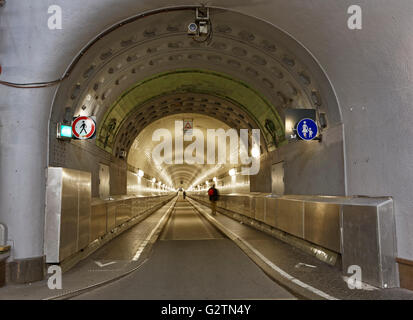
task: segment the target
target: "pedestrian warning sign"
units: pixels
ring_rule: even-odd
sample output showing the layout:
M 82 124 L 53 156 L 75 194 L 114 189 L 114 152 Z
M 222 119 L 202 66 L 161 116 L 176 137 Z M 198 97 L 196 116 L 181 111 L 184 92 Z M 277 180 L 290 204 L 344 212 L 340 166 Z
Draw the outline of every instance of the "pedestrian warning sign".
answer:
M 189 120 L 184 120 L 183 123 L 183 127 L 184 135 L 192 135 L 193 133 L 193 120 L 191 119 Z
M 75 118 L 72 123 L 72 126 L 73 138 L 82 140 L 91 139 L 95 137 L 96 129 L 96 124 L 95 117 L 82 116 Z

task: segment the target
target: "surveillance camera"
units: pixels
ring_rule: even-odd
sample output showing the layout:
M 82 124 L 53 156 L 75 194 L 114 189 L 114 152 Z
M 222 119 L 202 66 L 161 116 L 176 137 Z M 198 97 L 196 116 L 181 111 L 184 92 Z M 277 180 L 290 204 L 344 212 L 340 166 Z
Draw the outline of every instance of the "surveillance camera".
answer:
M 197 23 L 193 22 L 188 25 L 188 34 L 191 35 L 197 35 L 198 26 Z
M 126 151 L 122 149 L 119 153 L 119 158 L 121 159 L 125 159 L 127 154 L 127 152 Z
M 196 18 L 198 21 L 205 20 L 203 21 L 208 21 L 209 19 L 209 8 L 202 7 L 200 8 L 196 8 Z

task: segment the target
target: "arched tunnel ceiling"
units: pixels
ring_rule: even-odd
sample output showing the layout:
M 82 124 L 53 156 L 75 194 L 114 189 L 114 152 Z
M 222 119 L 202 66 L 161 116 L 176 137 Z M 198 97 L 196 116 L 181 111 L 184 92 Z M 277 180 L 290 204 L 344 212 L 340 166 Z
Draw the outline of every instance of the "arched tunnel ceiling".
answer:
M 154 177 L 159 181 L 175 187 L 182 187 L 186 189 L 192 184 L 205 183 L 205 179 L 210 179 L 214 176 L 218 176 L 228 172 L 234 165 L 230 164 L 230 150 L 228 145 L 226 149 L 226 157 L 228 161 L 224 164 L 190 164 L 185 163 L 181 164 L 173 164 L 161 163 L 157 165 L 152 156 L 152 152 L 159 141 L 153 141 L 152 136 L 155 131 L 160 128 L 168 130 L 172 135 L 172 141 L 175 141 L 176 134 L 175 129 L 175 121 L 181 121 L 185 119 L 193 119 L 194 130 L 201 130 L 202 136 L 193 136 L 191 141 L 184 141 L 183 146 L 184 150 L 190 144 L 197 139 L 203 138 L 205 156 L 207 152 L 206 129 L 217 129 L 221 128 L 227 130 L 231 127 L 213 117 L 196 113 L 180 113 L 155 120 L 143 129 L 134 141 L 130 149 L 127 160 L 129 167 L 135 170 L 140 169 L 144 171 L 146 176 L 150 179 Z M 176 148 L 172 150 L 172 158 L 175 159 Z M 217 145 L 215 145 L 215 154 L 218 155 Z
M 260 127 L 247 111 L 227 99 L 222 98 L 214 95 L 195 93 L 178 93 L 167 95 L 151 100 L 130 112 L 121 125 L 116 136 L 114 152 L 115 156 L 119 156 L 120 151 L 124 150 L 128 152 L 135 138 L 143 129 L 154 121 L 170 115 L 182 113 L 194 113 L 206 115 L 213 117 L 221 121 L 231 128 L 236 129 L 238 133 L 240 129 L 260 129 Z M 261 152 L 266 152 L 266 145 L 265 136 L 261 136 Z M 106 139 L 100 142 L 106 142 Z M 196 115 L 195 119 L 199 118 Z
M 234 128 L 261 128 L 261 151 L 272 150 L 274 139 L 265 128 L 266 119 L 274 122 L 278 139 L 283 140 L 284 111 L 288 108 L 312 108 L 324 113 L 330 126 L 341 122 L 341 116 L 335 95 L 326 75 L 309 52 L 284 32 L 263 21 L 231 11 L 211 8 L 210 14 L 213 30 L 212 42 L 200 43 L 187 36 L 187 25 L 194 20 L 195 10 L 183 10 L 149 14 L 142 18 L 125 21 L 101 35 L 78 58 L 69 75 L 59 87 L 55 97 L 50 124 L 51 133 L 57 122 L 65 120 L 70 121 L 74 115 L 96 115 L 98 127 L 97 140 L 84 142 L 75 141 L 71 144 L 82 144 L 99 149 L 92 152 L 106 158 L 102 153 L 116 157 L 121 149 L 128 150 L 136 137 L 147 125 L 163 117 L 183 112 L 191 112 L 210 115 Z M 182 177 L 194 177 L 181 170 Z M 52 146 L 57 142 L 50 138 Z M 51 160 L 55 153 L 50 153 Z
M 235 124 L 238 128 L 237 120 L 241 122 L 239 118 L 244 113 L 248 118 L 252 118 L 255 123 L 254 128 L 258 125 L 262 132 L 267 134 L 266 140 L 271 142 L 271 138 L 264 129 L 266 121 L 270 120 L 274 123 L 277 129 L 276 133 L 278 140 L 283 139 L 284 125 L 277 113 L 269 103 L 256 92 L 244 84 L 219 74 L 197 70 L 183 70 L 160 75 L 138 84 L 124 93 L 107 112 L 101 123 L 97 136 L 97 145 L 112 153 L 115 138 L 123 124 L 129 123 L 130 115 L 143 110 L 141 105 L 150 103 L 147 112 L 130 120 L 137 125 L 137 127 L 162 116 L 162 105 L 151 103 L 154 98 L 159 97 L 164 105 L 168 104 L 168 100 L 163 99 L 163 95 L 178 93 L 187 94 L 189 99 L 196 93 L 210 94 L 233 103 L 229 113 L 227 107 L 221 104 L 218 108 L 217 117 L 228 118 L 225 122 Z M 173 108 L 171 103 L 167 114 L 174 113 L 178 111 L 189 112 L 192 104 L 187 102 L 181 106 L 175 103 Z M 202 99 L 208 101 L 208 97 Z
M 196 42 L 186 34 L 187 25 L 194 19 L 195 10 L 188 10 L 159 13 L 123 23 L 112 31 L 100 36 L 98 40 L 84 52 L 69 76 L 61 85 L 56 95 L 52 116 L 51 126 L 65 118 L 81 114 L 96 115 L 100 127 L 109 108 L 114 105 L 122 94 L 139 83 L 156 75 L 185 69 L 198 70 L 207 70 L 224 75 L 245 84 L 263 97 L 279 115 L 282 121 L 285 108 L 315 108 L 320 112 L 326 112 L 329 124 L 340 123 L 340 114 L 334 94 L 324 73 L 313 58 L 302 46 L 280 30 L 264 22 L 251 17 L 221 9 L 211 9 L 211 18 L 213 29 L 213 36 L 210 44 Z

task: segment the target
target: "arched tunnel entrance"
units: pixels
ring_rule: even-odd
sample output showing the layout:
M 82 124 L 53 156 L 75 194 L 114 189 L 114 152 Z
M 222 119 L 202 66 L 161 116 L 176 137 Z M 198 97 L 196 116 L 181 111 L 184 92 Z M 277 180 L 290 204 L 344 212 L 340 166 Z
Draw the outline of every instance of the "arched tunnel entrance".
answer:
M 16 282 L 27 282 L 44 278 L 44 264 L 74 265 L 76 259 L 82 259 L 93 253 L 115 252 L 109 241 L 121 234 L 126 240 L 132 233 L 123 232 L 145 220 L 153 229 L 143 243 L 151 243 L 153 235 L 168 240 L 180 238 L 177 232 L 215 241 L 224 235 L 259 256 L 260 234 L 283 241 L 330 265 L 345 269 L 358 263 L 365 268 L 365 281 L 382 288 L 398 286 L 395 258 L 395 234 L 380 235 L 380 225 L 394 225 L 393 200 L 386 198 L 353 197 L 348 191 L 344 120 L 333 84 L 315 56 L 295 38 L 273 24 L 255 17 L 226 9 L 209 7 L 206 37 L 195 37 L 187 27 L 196 19 L 196 6 L 182 6 L 150 11 L 125 19 L 103 31 L 88 43 L 73 60 L 55 90 L 49 114 L 42 114 L 48 128 L 44 150 L 47 155 L 46 174 L 36 176 L 42 183 L 41 200 L 37 199 L 35 214 L 20 216 L 8 211 L 4 214 L 9 230 L 9 237 L 15 239 L 10 273 Z M 313 110 L 321 139 L 312 141 L 290 140 L 286 138 L 286 114 L 292 110 Z M 90 116 L 96 119 L 96 137 L 88 140 L 63 140 L 56 137 L 56 128 L 63 124 L 69 125 L 78 116 Z M 207 191 L 214 184 L 221 194 L 216 208 L 221 215 L 216 219 L 209 216 L 209 199 Z M 224 232 L 224 228 L 243 231 L 255 237 L 255 248 L 232 231 Z M 146 249 L 133 247 L 136 252 L 131 261 L 139 260 Z M 381 244 L 390 249 L 382 255 Z M 187 200 L 181 197 L 185 189 Z M 322 292 L 324 298 L 332 297 Z
M 253 192 L 272 194 L 272 167 L 273 163 L 283 163 L 283 177 L 278 177 L 286 194 L 299 195 L 345 195 L 343 141 L 340 112 L 334 91 L 322 69 L 307 50 L 284 32 L 258 19 L 221 9 L 210 9 L 211 33 L 207 41 L 201 42 L 187 34 L 187 26 L 194 18 L 195 10 L 169 10 L 126 21 L 100 36 L 80 57 L 56 93 L 51 115 L 49 132 L 53 132 L 58 124 L 79 116 L 96 116 L 97 129 L 96 140 L 63 142 L 49 135 L 49 166 L 73 169 L 91 173 L 91 199 L 105 200 L 120 197 L 170 196 L 177 189 L 185 190 L 190 197 L 205 194 L 211 185 L 216 185 L 222 197 L 228 194 L 247 195 Z M 289 143 L 285 137 L 285 111 L 292 109 L 314 109 L 319 125 L 322 117 L 325 123 L 320 126 L 323 142 Z M 211 148 L 208 131 L 220 129 L 235 132 L 235 138 L 241 141 L 241 130 L 248 131 L 247 141 L 236 143 L 236 150 L 229 150 L 233 137 L 226 137 L 224 161 L 217 161 L 221 149 L 215 142 Z M 179 238 L 185 238 L 185 226 L 190 223 L 181 221 L 177 212 L 172 215 L 173 224 L 165 232 Z M 239 158 L 241 145 L 246 149 L 250 164 L 259 163 L 253 174 L 243 174 L 243 163 L 230 160 Z M 154 152 L 163 141 L 161 161 L 154 158 Z M 75 252 L 74 248 L 64 252 L 57 260 L 63 260 Z M 196 228 L 200 221 L 191 213 L 188 218 Z M 248 207 L 259 207 L 259 200 L 250 200 Z M 184 127 L 189 120 L 191 133 L 186 135 Z M 200 230 L 198 236 L 202 239 L 209 237 Z M 254 130 L 258 133 L 258 141 L 251 136 Z M 51 240 L 46 233 L 46 249 Z M 172 141 L 171 147 L 166 146 L 168 138 Z M 92 205 L 92 224 L 95 217 Z M 115 225 L 119 225 L 116 212 Z M 333 161 L 336 165 L 326 166 Z M 120 222 L 128 221 L 126 216 Z
M 259 129 L 261 133 L 260 159 L 261 165 L 259 173 L 251 177 L 251 191 L 271 192 L 271 164 L 283 161 L 288 164 L 285 168 L 285 192 L 291 194 L 306 194 L 345 195 L 344 162 L 340 111 L 332 88 L 327 78 L 309 52 L 285 33 L 275 27 L 257 19 L 222 9 L 210 9 L 211 22 L 213 33 L 208 42 L 200 42 L 187 35 L 187 26 L 194 18 L 195 8 L 146 14 L 144 19 L 135 18 L 129 19 L 98 38 L 94 44 L 87 48 L 57 92 L 51 117 L 49 131 L 53 132 L 58 123 L 79 115 L 92 115 L 97 118 L 98 130 L 96 141 L 66 143 L 56 140 L 54 136 L 50 136 L 49 164 L 92 171 L 92 196 L 98 196 L 98 171 L 97 162 L 110 166 L 114 176 L 111 180 L 111 194 L 125 194 L 127 187 L 126 179 L 128 165 L 137 168 L 145 164 L 128 163 L 129 151 L 139 133 L 149 124 L 166 116 L 182 113 L 206 114 L 223 122 L 233 129 Z M 287 144 L 284 133 L 284 122 L 285 110 L 292 109 L 315 109 L 317 115 L 327 119 L 327 126 L 322 130 L 327 143 L 309 147 L 298 144 Z M 326 172 L 325 164 L 332 162 L 337 164 L 330 172 Z M 160 179 L 153 170 L 144 170 L 156 179 Z M 188 179 L 175 176 L 173 183 Z M 300 166 L 300 176 L 296 174 Z M 302 156 L 296 157 L 295 152 Z

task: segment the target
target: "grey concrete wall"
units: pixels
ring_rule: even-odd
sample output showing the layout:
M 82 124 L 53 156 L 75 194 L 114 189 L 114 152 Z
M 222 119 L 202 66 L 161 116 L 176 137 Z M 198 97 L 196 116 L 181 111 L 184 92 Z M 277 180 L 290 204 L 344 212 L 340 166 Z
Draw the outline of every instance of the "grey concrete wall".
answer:
M 399 257 L 413 259 L 413 198 L 410 193 L 413 188 L 413 171 L 411 157 L 413 153 L 413 141 L 410 137 L 413 133 L 411 103 L 413 99 L 412 87 L 413 27 L 413 2 L 409 0 L 363 0 L 358 2 L 363 8 L 363 30 L 353 31 L 347 28 L 347 8 L 355 1 L 349 0 L 332 1 L 318 0 L 275 0 L 271 1 L 223 0 L 208 3 L 230 8 L 265 20 L 285 30 L 304 45 L 313 54 L 325 71 L 335 88 L 343 117 L 345 137 L 345 165 L 348 194 L 389 195 L 394 197 L 395 203 Z M 3 68 L 2 80 L 18 82 L 31 82 L 53 80 L 61 76 L 73 58 L 86 43 L 105 28 L 131 15 L 149 9 L 177 4 L 192 4 L 192 1 L 176 1 L 96 0 L 80 1 L 46 0 L 38 1 L 16 0 L 7 2 L 6 6 L 0 9 L 0 26 L 2 36 L 0 40 L 0 58 Z M 21 90 L 0 86 L 0 101 L 0 177 L 0 221 L 9 224 L 9 237 L 14 243 L 16 257 L 28 257 L 42 254 L 42 233 L 44 209 L 44 195 L 45 169 L 47 165 L 47 128 L 54 89 Z M 47 27 L 47 7 L 52 4 L 60 4 L 64 11 L 63 30 L 50 31 Z
M 47 166 L 47 137 L 48 125 L 47 116 L 53 96 L 53 88 L 41 90 L 23 90 L 0 87 L 0 222 L 6 224 L 8 228 L 8 243 L 15 249 L 11 252 L 14 258 L 22 258 L 43 256 L 43 238 L 45 203 L 46 170 Z
M 346 172 L 348 195 L 357 194 L 375 196 L 394 196 L 398 245 L 398 256 L 413 260 L 413 199 L 410 194 L 413 186 L 413 174 L 411 157 L 413 153 L 412 126 L 413 115 L 411 107 L 412 95 L 412 65 L 413 49 L 411 45 L 413 38 L 413 21 L 411 17 L 413 10 L 413 2 L 408 0 L 395 1 L 367 0 L 357 2 L 363 7 L 363 29 L 359 31 L 351 31 L 346 27 L 347 9 L 354 1 L 302 1 L 272 1 L 277 10 L 269 10 L 264 1 L 253 9 L 254 14 L 274 23 L 291 34 L 312 52 L 325 70 L 335 88 L 343 117 L 345 137 Z
M 342 132 L 342 124 L 323 131 L 322 142 L 314 141 L 309 142 L 303 141 L 292 142 L 279 148 L 263 157 L 261 161 L 260 172 L 255 176 L 251 176 L 251 192 L 271 192 L 272 183 L 271 178 L 271 172 L 272 164 L 284 161 L 284 182 L 285 194 L 316 195 L 345 195 L 345 177 Z

